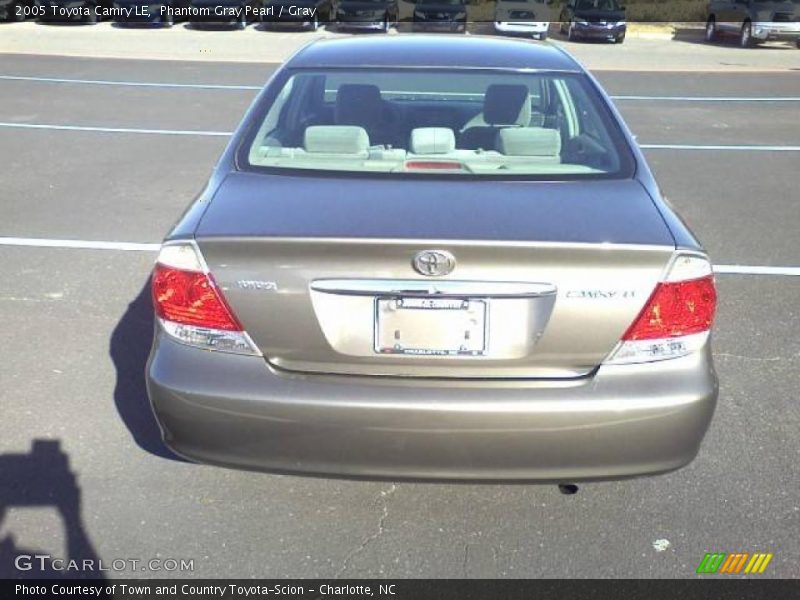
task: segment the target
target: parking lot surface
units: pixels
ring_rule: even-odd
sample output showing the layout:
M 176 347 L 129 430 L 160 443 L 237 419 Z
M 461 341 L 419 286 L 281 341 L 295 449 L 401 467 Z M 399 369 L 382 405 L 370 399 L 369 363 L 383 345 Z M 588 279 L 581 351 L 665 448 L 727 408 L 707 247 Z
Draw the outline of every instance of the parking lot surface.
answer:
M 718 275 L 719 311 L 715 334 L 715 359 L 721 383 L 719 407 L 698 459 L 682 471 L 654 478 L 586 484 L 576 496 L 562 496 L 554 486 L 353 481 L 242 472 L 192 464 L 176 459 L 161 444 L 147 401 L 142 374 L 152 334 L 147 280 L 154 256 L 151 245 L 124 247 L 118 243 L 157 244 L 203 183 L 232 130 L 275 64 L 92 59 L 0 54 L 0 153 L 4 157 L 0 201 L 0 317 L 5 333 L 0 359 L 0 484 L 10 491 L 0 508 L 0 577 L 18 576 L 9 557 L 28 549 L 60 556 L 191 559 L 198 577 L 691 577 L 706 551 L 774 552 L 766 577 L 798 577 L 800 410 L 798 403 L 800 348 L 800 254 L 798 244 L 800 170 L 800 78 L 791 70 L 648 73 L 623 68 L 596 72 L 643 146 L 665 194 L 687 220 L 717 264 L 732 268 Z M 78 483 L 72 494 L 59 485 L 64 471 L 52 460 L 30 469 L 34 440 L 57 440 Z M 106 242 L 105 249 L 68 249 L 61 240 Z M 107 576 L 179 576 L 187 573 L 124 570 Z M 746 267 L 777 267 L 780 275 L 744 274 Z

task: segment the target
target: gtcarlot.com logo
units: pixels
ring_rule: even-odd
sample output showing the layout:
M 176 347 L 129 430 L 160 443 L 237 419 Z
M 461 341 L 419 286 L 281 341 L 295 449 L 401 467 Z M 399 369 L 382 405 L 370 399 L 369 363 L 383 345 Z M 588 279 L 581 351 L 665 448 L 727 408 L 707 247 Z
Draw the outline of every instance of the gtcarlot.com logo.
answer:
M 696 572 L 706 574 L 760 574 L 764 572 L 773 557 L 773 553 L 706 553 L 700 564 L 697 568 Z
M 24 554 L 16 556 L 14 563 L 16 569 L 20 571 L 45 571 L 50 570 L 66 572 L 147 571 L 157 572 L 194 571 L 194 559 L 157 558 L 149 559 L 127 558 L 119 558 L 107 561 L 102 559 L 64 559 L 45 554 L 32 555 Z

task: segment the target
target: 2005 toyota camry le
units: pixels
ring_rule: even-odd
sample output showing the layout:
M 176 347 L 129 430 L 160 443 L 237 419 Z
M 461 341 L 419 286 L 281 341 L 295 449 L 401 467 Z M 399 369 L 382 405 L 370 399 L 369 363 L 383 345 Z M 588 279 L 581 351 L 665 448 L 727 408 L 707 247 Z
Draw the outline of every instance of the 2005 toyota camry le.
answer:
M 563 482 L 654 474 L 679 468 L 694 459 L 714 411 L 718 388 L 709 346 L 716 296 L 711 264 L 698 241 L 664 201 L 639 148 L 599 84 L 559 48 L 528 41 L 414 35 L 318 41 L 297 52 L 272 77 L 243 120 L 201 194 L 165 239 L 151 279 L 157 329 L 146 373 L 150 398 L 167 446 L 191 460 L 241 468 L 365 477 L 549 481 Z

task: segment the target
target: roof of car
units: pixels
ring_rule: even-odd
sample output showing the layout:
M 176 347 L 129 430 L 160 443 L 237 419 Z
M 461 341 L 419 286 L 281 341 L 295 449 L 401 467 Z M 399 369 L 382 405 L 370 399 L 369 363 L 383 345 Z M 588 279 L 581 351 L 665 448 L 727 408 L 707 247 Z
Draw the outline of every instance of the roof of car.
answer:
M 411 67 L 534 70 L 557 71 L 582 71 L 581 66 L 567 53 L 554 45 L 530 41 L 504 39 L 476 36 L 427 35 L 411 35 L 355 37 L 316 41 L 304 47 L 288 61 L 288 66 L 300 68 L 335 67 Z

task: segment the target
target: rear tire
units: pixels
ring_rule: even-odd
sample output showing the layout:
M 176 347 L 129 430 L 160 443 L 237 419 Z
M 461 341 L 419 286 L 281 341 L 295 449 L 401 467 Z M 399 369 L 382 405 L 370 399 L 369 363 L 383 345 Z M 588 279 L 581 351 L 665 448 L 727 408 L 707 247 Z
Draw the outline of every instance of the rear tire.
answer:
M 705 38 L 708 43 L 713 43 L 718 41 L 719 36 L 716 24 L 715 17 L 711 16 L 708 20 L 706 24 L 705 34 Z
M 740 47 L 745 48 L 752 48 L 755 44 L 752 35 L 752 23 L 749 21 L 745 21 L 742 26 L 740 33 L 739 42 Z
M 576 32 L 575 31 L 575 26 L 573 21 L 571 21 L 568 26 L 567 35 L 567 39 L 570 41 L 576 41 L 578 36 Z

